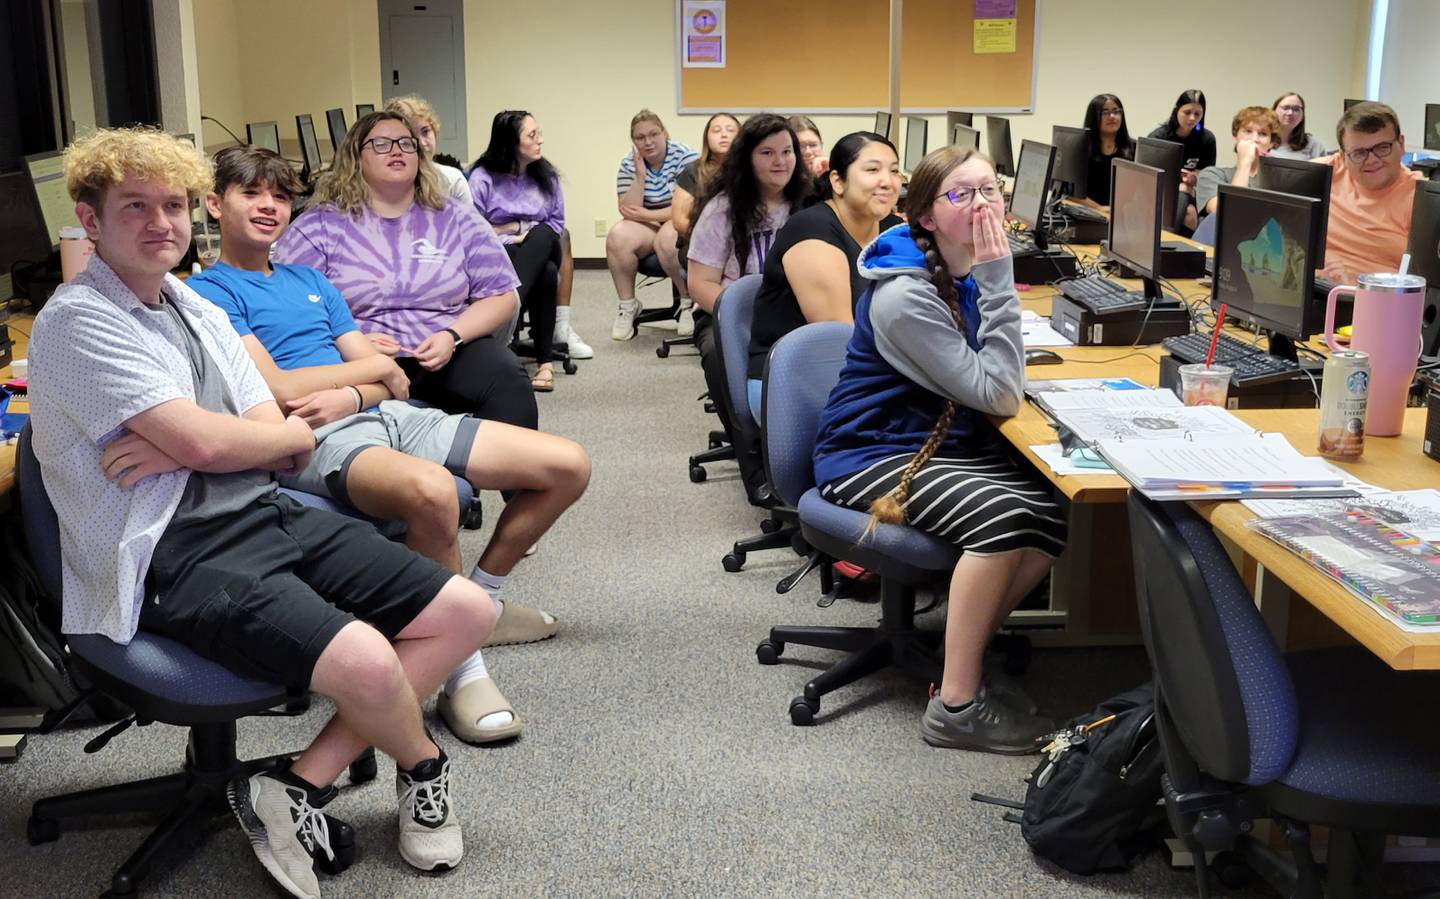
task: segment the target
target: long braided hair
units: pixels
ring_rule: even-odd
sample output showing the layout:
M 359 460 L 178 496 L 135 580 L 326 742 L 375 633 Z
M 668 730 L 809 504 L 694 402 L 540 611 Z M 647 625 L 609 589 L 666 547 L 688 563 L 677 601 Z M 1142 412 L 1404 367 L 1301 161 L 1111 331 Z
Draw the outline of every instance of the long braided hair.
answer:
M 933 233 L 919 223 L 940 196 L 942 183 L 951 172 L 972 158 L 979 157 L 994 167 L 994 162 L 973 148 L 950 145 L 942 147 L 926 155 L 911 175 L 905 208 L 910 237 L 923 252 L 931 283 L 950 310 L 955 324 L 963 335 L 968 331 L 961 311 L 959 294 L 955 287 L 953 277 L 936 246 Z M 904 522 L 911 483 L 916 473 L 933 457 L 948 433 L 957 411 L 957 403 L 946 398 L 939 417 L 926 440 L 903 471 L 899 482 L 893 490 L 873 500 L 869 506 L 870 519 L 864 534 L 869 535 L 879 523 L 899 524 Z

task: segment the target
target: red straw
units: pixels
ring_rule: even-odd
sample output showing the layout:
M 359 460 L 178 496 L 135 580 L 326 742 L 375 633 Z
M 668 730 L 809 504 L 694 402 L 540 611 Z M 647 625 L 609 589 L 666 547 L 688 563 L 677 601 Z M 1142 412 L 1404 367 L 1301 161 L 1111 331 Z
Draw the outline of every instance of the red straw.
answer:
M 1211 366 L 1221 332 L 1226 312 L 1226 304 L 1222 302 L 1218 311 L 1206 359 L 1205 364 L 1208 369 Z

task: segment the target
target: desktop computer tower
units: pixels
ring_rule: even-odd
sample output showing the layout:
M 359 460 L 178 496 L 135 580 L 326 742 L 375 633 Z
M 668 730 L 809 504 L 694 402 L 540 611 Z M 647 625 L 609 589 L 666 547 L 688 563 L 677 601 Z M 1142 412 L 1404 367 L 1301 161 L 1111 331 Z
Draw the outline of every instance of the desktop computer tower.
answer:
M 1191 330 L 1190 310 L 1184 304 L 1168 299 L 1157 301 L 1149 312 L 1143 309 L 1114 312 L 1098 315 L 1087 307 L 1057 293 L 1052 299 L 1051 325 L 1054 329 L 1075 344 L 1081 346 L 1121 346 L 1157 344 L 1167 337 L 1184 335 Z
M 1432 390 L 1428 395 L 1426 403 L 1427 409 L 1426 425 L 1422 444 L 1423 452 L 1431 458 L 1440 461 L 1440 391 Z

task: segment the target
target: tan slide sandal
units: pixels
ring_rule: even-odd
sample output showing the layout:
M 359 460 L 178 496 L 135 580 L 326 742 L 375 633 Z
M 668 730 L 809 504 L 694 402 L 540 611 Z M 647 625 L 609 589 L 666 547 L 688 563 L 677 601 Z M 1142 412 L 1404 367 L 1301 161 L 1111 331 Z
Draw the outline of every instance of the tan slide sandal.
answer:
M 552 638 L 559 630 L 559 621 L 552 616 L 537 609 L 518 606 L 506 600 L 503 604 L 503 612 L 490 637 L 484 645 L 486 647 L 530 643 Z
M 502 693 L 492 677 L 485 677 L 467 683 L 459 689 L 454 697 L 448 696 L 442 689 L 437 700 L 437 708 L 452 733 L 458 738 L 468 743 L 479 744 L 509 739 L 519 736 L 524 726 L 523 720 Z M 511 725 L 495 728 L 481 728 L 476 724 L 487 715 L 508 711 L 512 717 Z

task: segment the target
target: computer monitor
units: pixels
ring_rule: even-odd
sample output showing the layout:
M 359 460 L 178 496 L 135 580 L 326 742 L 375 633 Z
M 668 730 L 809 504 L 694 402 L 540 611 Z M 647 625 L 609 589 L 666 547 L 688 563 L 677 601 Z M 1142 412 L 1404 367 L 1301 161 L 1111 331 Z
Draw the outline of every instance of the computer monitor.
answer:
M 375 111 L 376 107 L 375 104 L 356 104 L 356 113 L 357 119 Z
M 1167 229 L 1175 230 L 1177 223 L 1177 203 L 1179 195 L 1180 175 L 1184 160 L 1184 145 L 1176 142 L 1143 137 L 1136 141 L 1135 162 L 1163 170 L 1164 202 L 1162 213 L 1162 222 Z
M 1440 352 L 1440 325 L 1437 320 L 1440 303 L 1429 301 L 1440 295 L 1440 182 L 1425 181 L 1416 183 L 1412 211 L 1412 217 L 1406 251 L 1411 257 L 1409 272 L 1426 278 L 1428 296 L 1422 322 L 1422 332 L 1426 337 L 1422 355 L 1433 356 Z
M 325 111 L 328 130 L 333 149 L 337 151 L 348 130 L 346 123 L 343 108 L 334 108 Z
M 1271 332 L 1270 354 L 1296 359 L 1293 341 L 1305 340 L 1321 325 L 1321 304 L 1312 299 L 1314 271 L 1319 261 L 1312 253 L 1321 217 L 1320 201 L 1313 198 L 1222 184 L 1218 192 L 1212 307 L 1227 306 L 1227 315 Z
M 946 128 L 948 133 L 953 133 L 954 126 L 958 124 L 973 128 L 973 113 L 965 111 L 949 110 L 946 114 Z
M 1014 176 L 1015 170 L 1009 120 L 1003 117 L 993 116 L 985 116 L 985 127 L 988 153 L 996 165 L 997 173 L 1004 176 Z
M 1265 190 L 1311 198 L 1320 202 L 1320 212 L 1315 244 L 1312 250 L 1313 258 L 1324 263 L 1332 174 L 1332 167 L 1315 164 L 1309 161 L 1266 156 L 1259 159 L 1259 171 L 1251 186 Z
M 1423 149 L 1440 150 L 1440 103 L 1427 103 L 1425 107 L 1424 124 L 1425 129 L 1423 143 Z
M 1045 222 L 1045 214 L 1055 154 L 1054 147 L 1030 140 L 1023 140 L 1016 170 L 1009 210 L 1011 216 L 1025 225 L 1038 248 L 1045 249 L 1047 245 Z
M 34 193 L 39 220 L 36 224 L 44 230 L 46 242 L 54 249 L 59 247 L 59 228 L 80 225 L 75 213 L 76 203 L 69 195 L 66 185 L 63 156 L 59 151 L 25 156 L 25 164 Z
M 1343 101 L 1343 110 L 1347 111 L 1356 104 L 1366 101 L 1362 99 L 1346 98 Z
M 904 158 L 904 171 L 908 174 L 913 172 L 917 168 L 927 152 L 928 134 L 928 120 L 920 117 L 908 116 L 904 119 L 906 128 L 903 148 Z
M 301 177 L 308 179 L 319 173 L 322 167 L 322 162 L 319 147 L 312 116 L 308 114 L 300 114 L 295 117 L 304 166 Z
M 962 124 L 956 124 L 951 129 L 951 144 L 958 147 L 979 149 L 980 132 L 975 128 Z
M 890 113 L 884 111 L 880 111 L 875 114 L 874 129 L 874 133 L 878 134 L 889 139 L 890 135 L 891 118 Z
M 1056 151 L 1056 157 L 1053 178 L 1062 185 L 1061 190 L 1065 195 L 1078 198 L 1086 196 L 1088 176 L 1088 133 L 1086 128 L 1056 125 L 1052 127 L 1052 143 Z
M 1159 272 L 1163 203 L 1164 171 L 1117 157 L 1112 161 L 1111 214 L 1108 225 L 1108 254 L 1130 268 L 1136 270 L 1144 282 L 1147 299 L 1158 300 L 1161 296 L 1156 278 Z
M 264 122 L 248 123 L 246 127 L 247 133 L 247 143 L 280 153 L 280 142 L 277 123 L 273 121 Z

